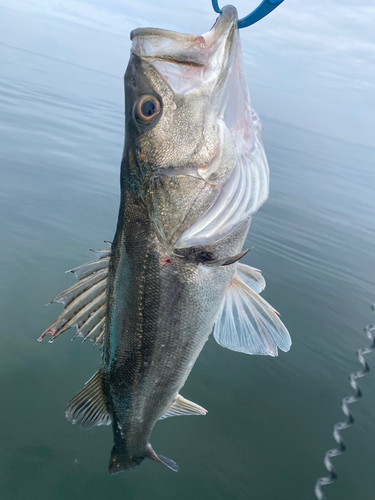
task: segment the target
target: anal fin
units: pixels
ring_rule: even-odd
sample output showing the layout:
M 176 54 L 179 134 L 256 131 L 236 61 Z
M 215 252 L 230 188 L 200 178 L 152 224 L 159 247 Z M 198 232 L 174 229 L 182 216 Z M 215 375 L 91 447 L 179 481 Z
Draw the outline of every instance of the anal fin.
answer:
M 85 385 L 83 389 L 68 403 L 65 414 L 67 419 L 74 424 L 76 423 L 86 430 L 94 426 L 107 425 L 111 424 L 111 418 L 106 408 L 102 388 L 102 373 L 100 368 Z
M 167 412 L 162 415 L 159 420 L 174 416 L 189 415 L 206 415 L 207 411 L 202 407 L 186 399 L 178 394 L 176 398 L 170 407 Z

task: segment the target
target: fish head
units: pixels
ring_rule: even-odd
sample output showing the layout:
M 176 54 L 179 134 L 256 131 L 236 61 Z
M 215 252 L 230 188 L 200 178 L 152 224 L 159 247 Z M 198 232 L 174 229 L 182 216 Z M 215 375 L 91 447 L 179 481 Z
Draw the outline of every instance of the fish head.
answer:
M 242 69 L 241 49 L 237 25 L 237 10 L 231 6 L 226 6 L 211 30 L 203 35 L 192 35 L 152 28 L 140 28 L 131 32 L 132 46 L 131 57 L 125 74 L 126 128 L 125 154 L 128 167 L 124 170 L 133 188 L 141 198 L 161 238 L 167 246 L 182 247 L 207 243 L 225 235 L 249 217 L 249 196 L 245 197 L 239 188 L 241 183 L 249 172 L 239 172 L 237 164 L 245 161 L 240 157 L 244 150 L 249 156 L 256 143 L 257 116 L 253 113 Z M 212 228 L 223 207 L 228 206 L 228 192 L 233 205 L 236 199 L 235 189 L 242 198 L 237 198 L 237 205 L 243 201 L 246 205 L 239 216 L 219 229 L 219 234 L 207 234 L 207 226 Z

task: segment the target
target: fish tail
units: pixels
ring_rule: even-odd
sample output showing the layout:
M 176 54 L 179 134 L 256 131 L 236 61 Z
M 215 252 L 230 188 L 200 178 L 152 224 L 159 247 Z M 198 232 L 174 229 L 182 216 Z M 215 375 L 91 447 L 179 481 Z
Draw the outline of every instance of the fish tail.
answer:
M 153 449 L 150 443 L 147 446 L 147 450 L 146 454 L 147 458 L 149 458 L 165 466 L 171 470 L 175 472 L 179 472 L 179 466 L 172 460 L 168 458 L 161 455 L 157 455 Z
M 121 454 L 116 451 L 115 445 L 112 450 L 111 455 L 109 466 L 109 474 L 114 475 L 124 471 L 133 469 L 140 465 L 145 458 L 149 458 L 165 466 L 174 472 L 178 472 L 179 466 L 172 460 L 165 457 L 161 455 L 157 455 L 150 444 L 147 444 L 146 452 L 144 456 L 130 456 Z
M 125 455 L 118 454 L 116 451 L 115 445 L 112 450 L 109 465 L 109 474 L 112 475 L 128 470 L 134 469 L 141 464 L 145 457 L 132 457 Z

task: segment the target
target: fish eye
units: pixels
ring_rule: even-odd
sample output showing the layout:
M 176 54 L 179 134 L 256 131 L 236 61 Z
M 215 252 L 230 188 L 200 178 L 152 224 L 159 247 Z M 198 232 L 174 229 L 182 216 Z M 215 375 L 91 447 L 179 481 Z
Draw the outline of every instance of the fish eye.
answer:
M 148 95 L 144 95 L 139 98 L 134 107 L 134 114 L 137 121 L 143 124 L 147 125 L 152 123 L 156 119 L 160 112 L 161 108 L 160 101 L 154 96 Z

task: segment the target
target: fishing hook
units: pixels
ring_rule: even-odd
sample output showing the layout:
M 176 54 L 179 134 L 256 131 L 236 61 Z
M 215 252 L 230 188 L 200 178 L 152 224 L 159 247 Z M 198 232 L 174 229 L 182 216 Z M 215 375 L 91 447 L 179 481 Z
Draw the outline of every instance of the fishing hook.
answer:
M 284 1 L 282 0 L 263 0 L 261 4 L 248 15 L 242 19 L 238 20 L 238 29 L 244 28 L 249 26 L 255 23 L 260 20 L 267 15 L 279 5 Z M 214 11 L 220 14 L 222 12 L 218 4 L 218 0 L 212 0 L 212 4 Z

